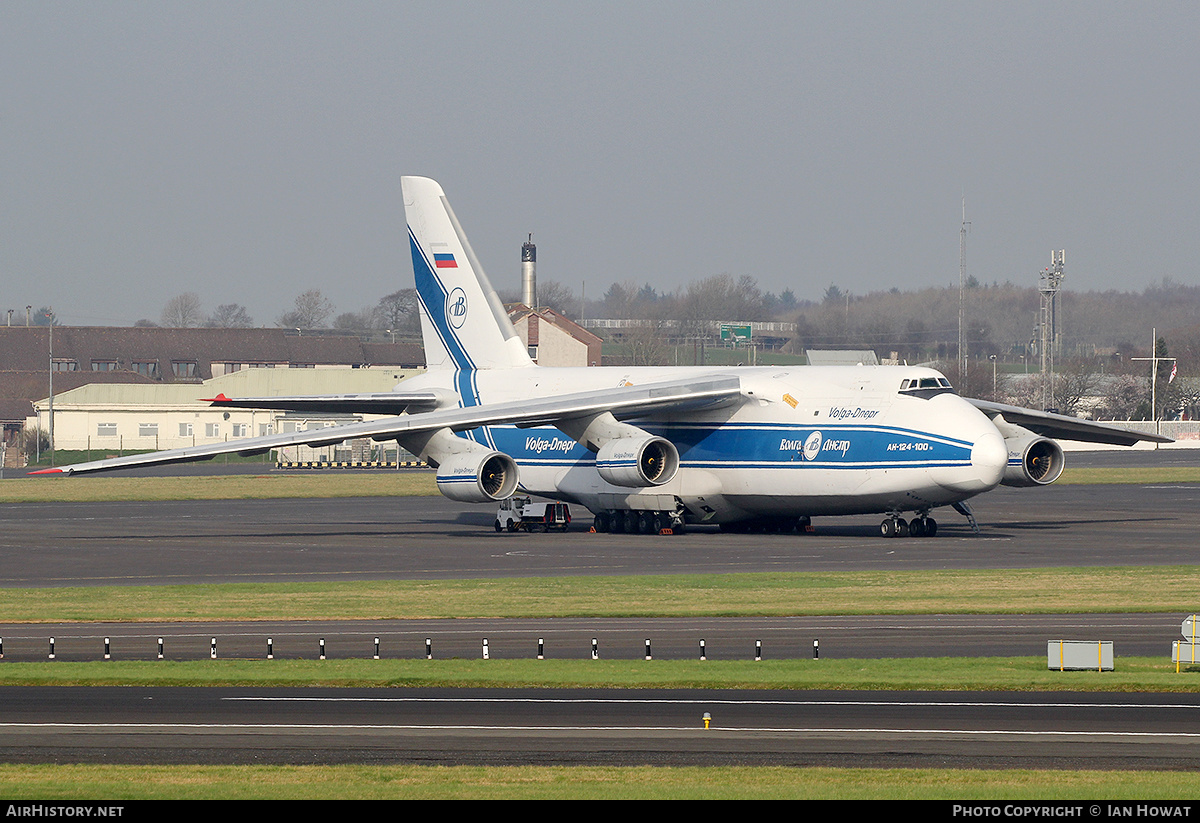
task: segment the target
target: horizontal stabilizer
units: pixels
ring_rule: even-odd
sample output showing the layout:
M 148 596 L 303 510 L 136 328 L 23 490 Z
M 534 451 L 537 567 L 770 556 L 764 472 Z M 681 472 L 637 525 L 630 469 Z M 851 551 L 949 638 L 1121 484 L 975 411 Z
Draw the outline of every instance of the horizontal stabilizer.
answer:
M 391 392 L 360 394 L 261 397 L 253 398 L 230 398 L 222 394 L 206 400 L 216 407 L 308 412 L 394 415 L 434 410 L 443 400 L 436 391 L 400 393 Z

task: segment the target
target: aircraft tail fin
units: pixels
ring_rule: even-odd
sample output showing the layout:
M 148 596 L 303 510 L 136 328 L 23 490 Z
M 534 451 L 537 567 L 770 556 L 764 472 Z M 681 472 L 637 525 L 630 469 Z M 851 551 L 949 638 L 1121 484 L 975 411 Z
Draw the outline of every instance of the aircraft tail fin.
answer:
M 409 235 L 416 288 L 419 300 L 423 338 L 428 368 L 467 371 L 492 368 L 530 367 L 534 365 L 474 253 L 439 184 L 428 178 L 402 177 L 401 182 Z

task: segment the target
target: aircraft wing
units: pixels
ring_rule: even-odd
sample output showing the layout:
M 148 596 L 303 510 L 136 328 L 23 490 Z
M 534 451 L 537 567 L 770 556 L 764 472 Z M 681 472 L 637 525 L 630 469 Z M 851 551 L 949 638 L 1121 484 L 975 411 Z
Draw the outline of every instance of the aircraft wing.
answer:
M 1172 438 L 1156 434 L 1137 431 L 1073 417 L 971 398 L 965 398 L 991 419 L 1001 415 L 1006 421 L 1047 437 L 1084 442 L 1129 446 L 1141 441 L 1160 443 L 1174 442 Z
M 435 390 L 418 392 L 390 392 L 358 394 L 259 397 L 255 398 L 229 398 L 222 394 L 208 400 L 214 407 L 311 412 L 319 412 L 398 415 L 407 412 L 427 411 L 436 408 L 445 397 Z
M 691 378 L 536 398 L 402 415 L 376 420 L 301 432 L 275 434 L 232 441 L 94 461 L 39 471 L 32 474 L 78 474 L 210 459 L 221 454 L 255 455 L 279 448 L 298 445 L 321 446 L 337 444 L 349 439 L 369 437 L 381 441 L 448 428 L 457 432 L 488 425 L 506 424 L 527 427 L 610 412 L 620 420 L 669 413 L 685 413 L 739 402 L 741 391 L 740 379 L 735 376 L 710 375 Z

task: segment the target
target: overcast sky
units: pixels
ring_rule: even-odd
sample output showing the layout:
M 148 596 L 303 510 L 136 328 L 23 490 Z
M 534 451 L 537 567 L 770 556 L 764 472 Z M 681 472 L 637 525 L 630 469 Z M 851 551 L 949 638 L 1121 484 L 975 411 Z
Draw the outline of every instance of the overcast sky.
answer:
M 1066 249 L 1066 290 L 1139 290 L 1166 277 L 1195 285 L 1200 236 L 1197 206 L 1200 120 L 1200 3 L 661 2 L 64 2 L 3 0 L 0 11 L 0 311 L 52 304 L 63 324 L 107 325 L 157 317 L 171 296 L 194 290 L 209 310 L 222 303 L 243 303 L 258 325 L 271 325 L 301 291 L 319 288 L 343 311 L 355 311 L 412 282 L 398 177 L 413 173 L 439 179 L 496 287 L 518 289 L 520 245 L 531 231 L 539 248 L 539 275 L 599 298 L 613 281 L 649 282 L 664 292 L 715 273 L 752 274 L 766 290 L 817 299 L 832 282 L 853 293 L 957 284 L 963 196 L 968 219 L 967 268 L 978 280 L 1035 284 L 1053 249 Z

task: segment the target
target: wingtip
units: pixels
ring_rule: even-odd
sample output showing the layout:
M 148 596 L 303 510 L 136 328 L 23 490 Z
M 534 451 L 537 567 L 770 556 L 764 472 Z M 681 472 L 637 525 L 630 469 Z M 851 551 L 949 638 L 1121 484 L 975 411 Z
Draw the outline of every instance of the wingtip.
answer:
M 68 472 L 61 468 L 49 468 L 28 473 L 31 475 L 54 474 L 63 474 Z
M 201 399 L 201 402 L 220 403 L 226 403 L 231 402 L 232 399 L 228 397 L 222 392 L 213 398 L 207 398 Z

